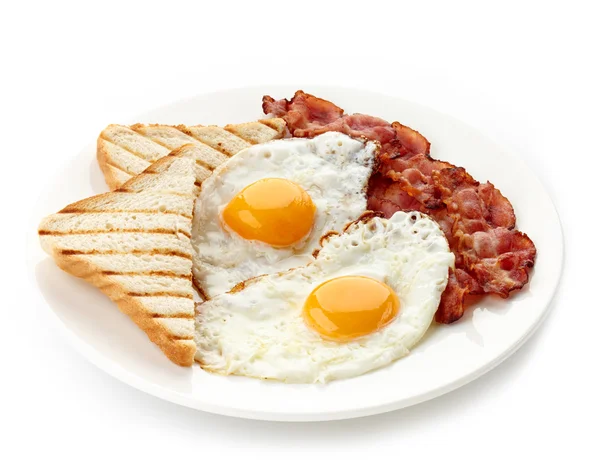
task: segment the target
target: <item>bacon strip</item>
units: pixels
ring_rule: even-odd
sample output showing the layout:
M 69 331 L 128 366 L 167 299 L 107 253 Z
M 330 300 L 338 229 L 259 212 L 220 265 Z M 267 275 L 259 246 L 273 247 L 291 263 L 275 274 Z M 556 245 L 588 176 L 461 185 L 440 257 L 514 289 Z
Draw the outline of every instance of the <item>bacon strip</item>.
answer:
M 432 176 L 432 182 L 437 192 L 446 206 L 450 215 L 455 218 L 458 223 L 457 228 L 464 233 L 472 233 L 478 231 L 485 230 L 486 226 L 495 227 L 504 227 L 512 230 L 515 226 L 516 220 L 513 208 L 509 200 L 500 193 L 491 183 L 481 184 L 471 177 L 464 168 L 452 167 L 433 171 Z
M 285 120 L 292 135 L 296 137 L 312 137 L 330 131 L 338 131 L 353 137 L 362 137 L 380 142 L 385 151 L 396 155 L 428 153 L 430 144 L 420 133 L 396 122 L 391 124 L 384 120 L 379 118 L 361 114 L 345 115 L 343 109 L 328 101 L 298 90 L 291 100 L 284 99 L 276 100 L 269 96 L 264 96 L 262 106 L 265 114 L 272 114 Z
M 454 270 L 450 269 L 447 286 L 442 295 L 438 309 L 435 316 L 437 322 L 448 324 L 460 319 L 464 313 L 464 302 L 467 295 L 472 294 L 478 294 L 483 293 L 477 281 L 465 271 L 459 268 L 455 268 Z
M 512 205 L 491 183 L 481 184 L 473 179 L 463 168 L 452 168 L 435 172 L 432 177 L 435 185 L 439 190 L 447 209 L 448 215 L 454 219 L 453 237 L 460 239 L 453 251 L 457 257 L 461 257 L 466 268 L 477 280 L 484 292 L 497 294 L 506 298 L 512 290 L 521 289 L 528 281 L 528 269 L 533 266 L 536 254 L 535 246 L 527 235 L 514 229 L 516 220 Z
M 528 271 L 534 264 L 536 253 L 535 245 L 527 235 L 514 229 L 516 220 L 511 203 L 490 183 L 481 184 L 472 178 L 464 169 L 443 161 L 435 160 L 429 155 L 430 143 L 418 132 L 397 122 L 390 124 L 382 119 L 361 114 L 345 115 L 343 109 L 330 102 L 298 90 L 291 100 L 275 100 L 267 95 L 263 99 L 263 111 L 284 118 L 292 135 L 298 137 L 311 137 L 329 131 L 338 131 L 353 137 L 362 137 L 381 142 L 379 171 L 371 176 L 368 192 L 368 209 L 379 211 L 389 218 L 398 210 L 409 211 L 416 210 L 429 215 L 440 225 L 456 258 L 455 267 L 451 272 L 436 315 L 436 321 L 450 324 L 464 314 L 464 299 L 469 294 L 493 293 L 505 298 L 514 290 L 522 288 L 528 281 Z
M 422 204 L 428 209 L 439 209 L 444 207 L 438 188 L 434 184 L 432 178 L 432 172 L 453 167 L 451 164 L 441 161 L 434 160 L 430 156 L 422 154 L 410 155 L 393 158 L 388 154 L 383 154 L 380 158 L 381 163 L 380 170 L 386 177 L 398 183 L 402 190 L 406 192 Z

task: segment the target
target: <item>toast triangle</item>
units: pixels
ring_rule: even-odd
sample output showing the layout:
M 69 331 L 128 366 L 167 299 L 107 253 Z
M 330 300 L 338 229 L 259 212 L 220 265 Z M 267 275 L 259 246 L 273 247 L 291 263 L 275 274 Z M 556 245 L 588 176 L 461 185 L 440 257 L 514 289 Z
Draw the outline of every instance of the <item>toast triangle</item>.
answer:
M 88 198 L 69 205 L 57 213 L 43 219 L 38 230 L 42 247 L 55 261 L 60 268 L 73 275 L 84 279 L 97 287 L 117 304 L 120 310 L 129 316 L 165 354 L 172 361 L 185 367 L 192 364 L 196 347 L 193 337 L 194 329 L 194 307 L 192 281 L 192 248 L 190 240 L 193 206 L 197 192 L 195 168 L 199 149 L 193 145 L 185 145 L 152 164 L 141 173 L 125 182 L 118 190 Z
M 103 130 L 97 139 L 97 159 L 109 188 L 115 190 L 132 177 L 140 173 L 157 160 L 185 144 L 192 144 L 200 149 L 196 153 L 196 177 L 197 186 L 210 175 L 213 169 L 229 157 L 250 146 L 281 138 L 285 135 L 286 129 L 285 120 L 278 118 L 273 118 L 239 124 L 231 124 L 222 128 L 217 126 L 197 126 L 146 124 L 137 124 L 129 126 L 117 125 L 110 125 Z

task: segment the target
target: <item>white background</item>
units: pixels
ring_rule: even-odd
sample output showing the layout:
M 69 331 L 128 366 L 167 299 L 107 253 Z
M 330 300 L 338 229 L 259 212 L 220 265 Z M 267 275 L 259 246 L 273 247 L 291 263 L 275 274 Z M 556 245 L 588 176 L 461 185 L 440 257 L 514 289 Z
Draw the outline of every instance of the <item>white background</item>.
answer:
M 2 221 L 3 331 L 0 341 L 2 376 L 0 415 L 2 465 L 59 460 L 64 466 L 130 462 L 140 465 L 250 463 L 290 465 L 379 462 L 422 465 L 500 465 L 557 460 L 573 465 L 598 465 L 600 305 L 597 297 L 600 256 L 598 252 L 599 119 L 598 20 L 592 1 L 548 2 L 379 2 L 244 2 L 228 2 L 14 2 L 3 7 L 0 19 L 1 76 L 2 192 L 5 216 Z M 342 85 L 379 91 L 417 101 L 464 120 L 523 158 L 536 172 L 555 201 L 563 223 L 567 256 L 563 280 L 550 315 L 538 331 L 515 355 L 479 380 L 440 398 L 398 412 L 351 421 L 314 424 L 290 424 L 244 421 L 201 413 L 164 402 L 130 388 L 99 371 L 68 346 L 43 307 L 32 300 L 23 257 L 25 225 L 40 188 L 108 123 L 126 121 L 130 116 L 182 97 L 228 87 L 289 82 Z

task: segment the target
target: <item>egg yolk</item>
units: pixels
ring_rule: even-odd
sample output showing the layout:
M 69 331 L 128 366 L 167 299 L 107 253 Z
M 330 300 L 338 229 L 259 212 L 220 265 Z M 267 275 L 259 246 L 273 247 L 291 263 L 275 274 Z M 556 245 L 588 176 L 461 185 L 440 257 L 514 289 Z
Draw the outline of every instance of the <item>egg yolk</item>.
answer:
M 316 287 L 306 300 L 303 311 L 304 318 L 308 325 L 325 338 L 340 341 L 348 341 L 374 332 L 382 328 L 392 321 L 398 314 L 400 306 L 398 297 L 390 287 L 379 281 L 371 278 L 360 276 L 343 276 L 325 282 Z
M 307 192 L 297 184 L 286 179 L 266 178 L 247 186 L 232 199 L 222 212 L 222 218 L 229 228 L 245 239 L 260 241 L 276 247 L 282 247 L 289 246 L 303 239 L 312 229 L 316 208 Z

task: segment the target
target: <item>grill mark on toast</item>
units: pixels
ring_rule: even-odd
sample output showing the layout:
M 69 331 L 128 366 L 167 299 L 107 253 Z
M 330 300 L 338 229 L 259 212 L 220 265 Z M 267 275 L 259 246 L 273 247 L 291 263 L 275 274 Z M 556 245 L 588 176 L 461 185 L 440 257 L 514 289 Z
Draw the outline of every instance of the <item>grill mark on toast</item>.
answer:
M 234 154 L 228 154 L 230 153 L 224 151 L 220 145 L 222 144 L 220 143 L 217 144 L 218 147 L 214 147 L 210 145 L 193 135 L 192 132 L 184 131 L 184 133 L 200 143 L 205 146 L 209 148 L 213 149 L 222 154 L 228 158 L 232 156 Z M 214 169 L 208 169 L 212 171 Z
M 269 120 L 261 120 L 257 123 L 259 123 L 278 132 L 279 134 L 279 128 L 273 123 Z
M 49 235 L 56 236 L 77 235 L 90 234 L 88 235 L 111 233 L 138 233 L 161 234 L 172 234 L 177 235 L 179 232 L 190 239 L 192 235 L 184 231 L 156 228 L 158 229 L 118 229 L 102 230 L 98 229 L 92 230 L 83 230 L 70 232 L 66 232 L 45 230 L 39 230 L 38 233 L 40 236 Z
M 161 175 L 165 173 L 171 166 L 174 161 L 180 156 L 174 155 L 171 154 L 175 151 L 171 151 L 173 152 L 159 159 L 159 161 L 166 161 L 169 163 L 166 165 L 162 163 L 157 171 L 155 165 L 157 161 L 152 162 L 144 171 L 140 173 L 140 175 L 145 174 L 157 175 Z
M 148 135 L 142 133 L 138 130 L 141 128 L 149 127 L 167 126 L 172 129 L 176 131 L 185 137 L 185 136 L 189 137 L 205 146 L 210 147 L 210 146 L 196 138 L 191 134 L 189 134 L 185 131 L 187 127 L 184 125 L 168 125 L 154 124 L 146 125 L 140 124 L 136 124 L 129 127 L 134 131 L 141 136 L 146 138 L 164 147 L 172 152 L 177 151 L 182 148 L 180 147 L 172 150 L 167 146 L 156 139 Z M 211 171 L 214 170 L 207 166 L 204 166 Z M 185 144 L 194 144 L 189 142 Z M 197 163 L 201 161 L 196 160 Z M 149 172 L 152 173 L 157 173 L 155 172 Z
M 182 293 L 173 291 L 174 292 L 168 292 L 131 292 L 127 293 L 128 296 L 133 297 L 153 297 L 164 296 L 188 298 L 193 300 L 193 294 Z
M 106 165 L 107 165 L 113 168 L 121 171 L 132 177 L 136 176 L 137 174 L 138 173 L 132 172 L 123 167 L 120 167 L 109 161 L 106 161 Z
M 135 124 L 129 127 L 129 128 L 137 134 L 161 146 L 170 151 L 173 151 L 169 147 L 159 141 L 158 141 L 151 137 L 139 131 L 139 128 L 143 128 L 145 126 L 142 124 Z M 151 126 L 162 126 L 158 124 L 153 124 L 155 125 L 148 125 Z
M 101 135 L 100 138 L 108 142 L 113 144 L 139 158 L 147 162 L 152 162 L 144 157 L 144 156 L 123 146 L 123 145 L 119 144 L 103 135 Z
M 58 212 L 61 213 L 71 214 L 84 213 L 92 213 L 96 212 L 111 213 L 132 213 L 157 214 L 156 210 L 149 209 L 143 210 L 130 210 L 108 209 L 104 208 L 100 211 L 96 211 L 84 209 L 70 208 L 66 208 Z M 182 213 L 174 211 L 165 210 L 159 212 L 165 214 L 170 214 L 179 215 L 188 219 L 192 219 L 193 216 Z M 188 194 L 184 196 L 189 197 Z
M 128 193 L 139 194 L 140 190 L 130 189 L 124 186 L 120 187 L 112 192 Z M 167 191 L 167 194 L 170 195 L 187 198 L 193 198 L 193 197 L 186 193 L 177 192 L 173 191 Z M 144 175 L 144 173 L 142 173 L 138 175 Z M 148 174 L 148 172 L 145 173 Z
M 194 184 L 196 187 L 200 188 L 202 186 L 202 182 L 195 181 Z
M 186 253 L 170 250 L 159 249 L 149 250 L 133 250 L 125 252 L 121 251 L 111 250 L 102 251 L 94 250 L 87 251 L 81 250 L 74 250 L 64 249 L 60 251 L 61 255 L 69 256 L 76 255 L 124 255 L 130 254 L 137 255 L 147 255 L 154 256 L 152 255 L 175 256 L 180 257 L 185 259 L 192 260 L 192 255 Z
M 196 163 L 200 166 L 206 169 L 212 173 L 215 169 L 210 167 L 206 161 L 202 160 L 196 159 Z
M 254 145 L 257 144 L 257 141 L 245 138 L 239 134 L 236 133 L 227 128 L 222 128 L 230 134 L 250 144 L 250 145 Z
M 113 271 L 108 270 L 100 272 L 101 274 L 111 276 L 117 276 L 115 275 L 124 276 L 154 276 L 169 277 L 187 279 L 191 279 L 191 274 L 179 274 L 169 271 L 149 271 L 131 272 Z
M 152 165 L 150 165 L 149 168 L 145 169 L 141 174 L 159 175 L 165 172 L 159 171 L 158 171 L 151 169 Z M 169 156 L 164 156 L 167 157 Z
M 208 145 L 217 151 L 223 154 L 227 157 L 230 157 L 236 154 L 237 153 L 231 153 L 223 148 L 221 142 L 218 142 L 216 146 L 218 147 L 215 147 Z M 233 133 L 230 133 L 229 131 L 229 133 L 233 135 Z
M 158 319 L 170 319 L 168 318 L 180 319 L 193 318 L 194 314 L 187 313 L 165 314 L 159 313 L 155 313 L 150 315 L 151 318 Z

